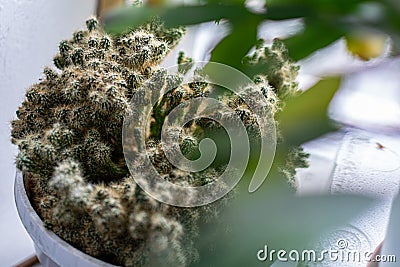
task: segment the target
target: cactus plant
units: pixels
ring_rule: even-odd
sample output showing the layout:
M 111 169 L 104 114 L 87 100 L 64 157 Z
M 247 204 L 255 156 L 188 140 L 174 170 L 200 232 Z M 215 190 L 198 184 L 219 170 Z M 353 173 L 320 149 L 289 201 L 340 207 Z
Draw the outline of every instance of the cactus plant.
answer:
M 92 18 L 86 22 L 87 30 L 75 32 L 72 39 L 60 42 L 59 51 L 53 61 L 58 70 L 45 68 L 43 79 L 27 90 L 24 101 L 17 112 L 17 119 L 12 122 L 12 142 L 18 146 L 19 152 L 16 161 L 17 167 L 25 173 L 25 177 L 32 185 L 30 192 L 35 209 L 47 227 L 71 244 L 85 252 L 108 262 L 125 266 L 159 265 L 168 266 L 186 266 L 198 258 L 195 246 L 200 218 L 212 218 L 226 201 L 227 197 L 207 206 L 196 208 L 180 208 L 160 203 L 149 196 L 136 184 L 135 179 L 146 180 L 146 176 L 138 174 L 133 178 L 125 163 L 122 142 L 122 127 L 125 113 L 129 110 L 129 102 L 143 82 L 160 71 L 159 63 L 177 43 L 184 32 L 183 28 L 166 28 L 158 19 L 154 19 L 138 28 L 129 31 L 120 36 L 109 36 L 102 29 L 96 19 Z M 200 79 L 181 86 L 166 94 L 154 107 L 147 145 L 147 150 L 153 164 L 161 175 L 171 182 L 195 186 L 204 185 L 215 180 L 224 169 L 224 160 L 199 173 L 184 172 L 171 165 L 165 156 L 160 141 L 160 129 L 169 111 L 184 101 L 201 96 L 207 96 L 215 89 Z M 297 70 L 285 55 L 284 48 L 277 40 L 272 47 L 259 46 L 255 54 L 247 59 L 249 64 L 272 59 L 274 68 L 255 77 L 257 87 L 268 101 L 270 110 L 274 113 L 282 108 L 282 101 L 297 93 L 297 85 L 294 80 Z M 219 126 L 209 120 L 196 120 L 185 126 L 181 147 L 183 154 L 189 158 L 196 158 L 199 141 L 214 131 L 218 131 Z M 239 114 L 248 130 L 256 133 L 252 138 L 257 139 L 257 126 L 251 112 L 238 96 L 226 95 L 220 98 Z M 294 168 L 304 165 L 304 153 L 290 161 L 290 166 L 283 171 L 293 177 Z M 180 62 L 191 62 L 182 53 L 179 58 Z

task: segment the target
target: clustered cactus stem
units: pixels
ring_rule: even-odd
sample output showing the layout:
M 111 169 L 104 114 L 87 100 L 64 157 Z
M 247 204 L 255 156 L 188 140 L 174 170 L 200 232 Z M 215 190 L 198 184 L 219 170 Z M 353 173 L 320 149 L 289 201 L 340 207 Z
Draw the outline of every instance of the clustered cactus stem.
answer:
M 198 259 L 195 243 L 198 232 L 200 218 L 212 218 L 226 201 L 226 198 L 201 208 L 179 208 L 160 203 L 149 196 L 136 184 L 135 179 L 146 180 L 146 176 L 132 177 L 125 162 L 122 143 L 122 129 L 124 117 L 129 108 L 130 101 L 145 80 L 160 72 L 159 64 L 171 48 L 175 46 L 184 32 L 183 28 L 166 28 L 157 18 L 120 36 L 111 36 L 105 33 L 95 18 L 86 21 L 87 29 L 75 32 L 72 39 L 60 42 L 59 52 L 54 58 L 54 64 L 58 69 L 45 68 L 43 79 L 27 90 L 24 101 L 17 112 L 17 119 L 12 122 L 12 141 L 20 149 L 15 163 L 32 185 L 30 191 L 35 208 L 47 227 L 74 246 L 91 255 L 112 263 L 127 266 L 186 266 Z M 167 114 L 181 103 L 193 98 L 210 95 L 214 87 L 196 76 L 191 83 L 179 86 L 162 97 L 153 109 L 152 120 L 149 131 L 147 150 L 153 165 L 161 175 L 171 182 L 196 186 L 207 184 L 215 180 L 224 169 L 224 160 L 199 173 L 194 173 L 182 171 L 171 165 L 166 158 L 160 140 L 161 127 Z M 247 59 L 249 64 L 272 60 L 271 66 L 276 66 L 254 78 L 255 82 L 265 97 L 273 114 L 281 108 L 281 100 L 297 93 L 297 85 L 294 81 L 297 69 L 287 58 L 285 49 L 278 41 L 270 48 L 258 46 L 256 53 Z M 194 120 L 184 127 L 180 147 L 186 157 L 195 159 L 198 155 L 198 145 L 200 140 L 219 130 L 219 126 L 211 120 Z M 240 116 L 248 130 L 257 138 L 256 122 L 251 111 L 239 96 L 225 95 L 220 98 Z M 300 153 L 300 158 L 294 158 L 285 173 L 292 175 L 304 155 Z M 182 52 L 179 57 L 180 63 L 192 62 Z

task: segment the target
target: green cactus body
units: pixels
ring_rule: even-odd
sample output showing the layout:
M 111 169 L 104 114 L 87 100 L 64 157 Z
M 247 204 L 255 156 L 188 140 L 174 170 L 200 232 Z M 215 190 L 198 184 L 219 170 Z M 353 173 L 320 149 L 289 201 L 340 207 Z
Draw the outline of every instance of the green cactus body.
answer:
M 122 130 L 123 120 L 131 99 L 143 82 L 160 71 L 158 65 L 171 48 L 175 46 L 185 30 L 181 28 L 167 30 L 157 18 L 137 29 L 128 32 L 118 37 L 107 35 L 93 18 L 86 22 L 87 30 L 75 32 L 71 40 L 61 41 L 58 52 L 53 61 L 59 71 L 45 68 L 43 80 L 29 88 L 24 101 L 17 112 L 18 119 L 12 122 L 12 142 L 20 147 L 16 163 L 33 185 L 31 189 L 35 208 L 47 227 L 71 244 L 91 255 L 112 263 L 127 266 L 158 265 L 169 266 L 186 266 L 198 258 L 194 244 L 198 231 L 199 218 L 210 218 L 216 214 L 226 198 L 202 208 L 177 208 L 156 201 L 139 188 L 134 179 L 146 179 L 146 177 L 131 177 L 125 162 L 122 144 Z M 171 165 L 165 157 L 159 138 L 162 124 L 170 110 L 188 99 L 209 95 L 214 88 L 200 79 L 178 87 L 163 97 L 154 108 L 147 144 L 147 149 L 153 164 L 161 175 L 171 182 L 199 186 L 212 182 L 223 171 L 225 160 L 199 173 L 184 172 Z M 278 96 L 284 97 L 296 93 L 297 87 L 293 80 L 296 70 L 284 56 L 284 49 L 275 45 L 262 56 L 254 56 L 250 61 L 266 60 L 271 57 L 277 61 L 278 71 L 257 76 L 255 80 L 269 104 L 273 115 L 280 107 Z M 200 140 L 219 128 L 211 120 L 194 120 L 183 129 L 181 149 L 187 158 L 196 158 Z M 220 98 L 241 117 L 248 130 L 257 136 L 256 122 L 247 106 L 236 96 L 227 95 Z M 296 163 L 304 161 L 292 160 L 288 173 L 292 176 Z M 170 77 L 163 82 L 173 82 L 178 77 Z M 181 54 L 180 61 L 191 62 Z M 276 88 L 267 82 L 271 76 Z

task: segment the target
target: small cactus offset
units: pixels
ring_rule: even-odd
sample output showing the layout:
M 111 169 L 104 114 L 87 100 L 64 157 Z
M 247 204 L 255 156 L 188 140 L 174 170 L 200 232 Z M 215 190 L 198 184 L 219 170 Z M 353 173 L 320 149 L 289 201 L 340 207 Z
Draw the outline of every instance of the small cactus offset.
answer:
M 295 96 L 299 93 L 298 88 L 298 84 L 296 80 L 298 74 L 299 66 L 293 64 L 289 58 L 288 52 L 283 42 L 278 39 L 274 39 L 272 45 L 268 46 L 265 45 L 263 40 L 260 40 L 256 46 L 256 49 L 254 53 L 245 57 L 245 63 L 252 65 L 253 64 L 264 64 L 264 68 L 261 73 L 254 78 L 255 82 L 260 81 L 267 81 L 277 95 L 282 100 L 286 100 L 291 97 Z
M 157 17 L 144 25 L 117 37 L 106 34 L 95 18 L 91 18 L 86 23 L 87 29 L 75 32 L 72 39 L 60 42 L 59 52 L 53 59 L 58 71 L 45 67 L 43 79 L 27 90 L 24 101 L 17 112 L 17 119 L 12 122 L 12 141 L 20 149 L 15 163 L 32 185 L 31 192 L 35 208 L 47 227 L 72 245 L 91 255 L 111 263 L 126 266 L 187 266 L 198 259 L 195 243 L 200 221 L 214 218 L 230 196 L 205 206 L 197 208 L 180 208 L 161 203 L 146 194 L 134 181 L 147 179 L 143 173 L 132 178 L 125 161 L 122 142 L 123 117 L 130 109 L 130 102 L 147 79 L 161 74 L 163 83 L 178 85 L 175 89 L 165 94 L 154 106 L 146 144 L 148 155 L 159 174 L 167 180 L 181 185 L 200 186 L 213 182 L 224 170 L 227 159 L 223 158 L 199 173 L 182 171 L 171 164 L 166 157 L 160 138 L 162 127 L 168 113 L 180 104 L 191 99 L 208 96 L 216 90 L 199 75 L 187 84 L 179 86 L 180 76 L 162 76 L 163 70 L 158 65 L 184 34 L 184 28 L 166 28 Z M 267 101 L 272 116 L 281 109 L 284 100 L 297 93 L 296 75 L 298 69 L 287 58 L 285 47 L 277 41 L 269 48 L 259 46 L 254 54 L 246 59 L 248 63 L 271 62 L 271 68 L 254 78 L 255 84 Z M 185 125 L 182 130 L 180 148 L 187 159 L 195 159 L 199 153 L 198 147 L 201 140 L 221 131 L 221 126 L 209 119 L 196 119 Z M 226 94 L 218 99 L 234 110 L 241 119 L 254 142 L 259 138 L 256 117 L 238 95 Z M 304 159 L 306 155 L 297 149 L 282 172 L 292 178 L 296 168 L 306 166 Z M 180 53 L 179 63 L 189 63 L 193 61 Z M 156 84 L 151 90 L 161 90 L 165 85 Z M 160 193 L 169 194 L 159 187 Z

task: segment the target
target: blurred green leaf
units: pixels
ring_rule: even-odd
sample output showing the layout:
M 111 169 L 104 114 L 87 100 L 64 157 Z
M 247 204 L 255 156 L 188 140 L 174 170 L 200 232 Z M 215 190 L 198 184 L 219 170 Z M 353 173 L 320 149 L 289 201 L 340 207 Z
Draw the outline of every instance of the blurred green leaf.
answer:
M 242 61 L 244 57 L 254 45 L 257 39 L 257 26 L 261 21 L 256 17 L 248 16 L 244 22 L 243 19 L 239 22 L 233 21 L 233 29 L 230 35 L 224 38 L 214 49 L 212 53 L 211 62 L 217 62 L 229 65 L 243 71 Z M 232 54 L 232 48 L 236 49 Z
M 147 6 L 141 7 L 132 7 L 119 9 L 107 15 L 104 20 L 105 28 L 107 32 L 115 33 L 119 34 L 129 29 L 140 25 L 149 20 L 148 19 L 157 15 L 164 21 L 166 26 L 172 27 L 197 24 L 210 21 L 217 21 L 223 19 L 227 19 L 231 21 L 237 21 L 249 17 L 249 13 L 243 5 L 239 4 L 222 5 L 214 3 L 210 3 L 210 4 L 198 6 L 179 6 L 175 7 L 171 6 L 159 7 L 151 7 Z
M 222 19 L 227 19 L 231 21 L 235 21 L 240 20 L 248 16 L 248 11 L 241 5 L 229 5 L 209 4 L 202 6 L 185 6 L 166 9 L 162 12 L 160 14 L 161 19 L 166 23 L 166 26 L 172 27 L 176 26 L 197 24 L 199 23 L 211 21 L 218 21 Z
M 334 77 L 332 78 L 328 78 L 319 82 L 314 86 L 299 96 L 295 98 L 288 100 L 284 109 L 278 116 L 279 123 L 283 136 L 285 136 L 285 143 L 293 145 L 299 145 L 305 142 L 313 139 L 325 133 L 335 130 L 330 120 L 327 115 L 327 108 L 332 98 L 339 87 L 340 83 L 340 77 Z
M 215 229 L 213 225 L 209 235 L 202 235 L 200 243 L 205 254 L 210 244 L 217 244 L 212 252 L 203 258 L 196 266 L 268 266 L 266 262 L 257 261 L 257 252 L 266 245 L 271 249 L 301 250 L 307 248 L 308 242 L 320 236 L 335 227 L 339 227 L 346 224 L 353 218 L 371 206 L 372 200 L 365 197 L 355 196 L 317 196 L 301 197 L 273 194 L 255 193 L 246 201 L 241 198 L 234 202 L 227 215 L 222 216 L 221 229 Z M 218 231 L 218 235 L 210 234 L 214 231 Z
M 308 6 L 295 4 L 296 5 L 286 6 L 269 6 L 268 9 L 266 16 L 266 19 L 275 20 L 281 20 L 297 18 L 310 17 L 312 17 L 316 15 L 314 10 Z
M 211 3 L 228 4 L 235 4 L 244 5 L 244 4 L 246 0 L 209 0 L 206 2 Z
M 351 12 L 355 10 L 360 3 L 367 2 L 364 0 L 322 0 L 324 1 L 318 0 L 267 0 L 267 4 L 268 8 L 276 8 L 278 7 L 282 8 L 287 7 L 293 8 L 291 7 L 303 7 L 318 13 L 314 13 L 315 16 L 321 16 L 325 13 L 330 14 L 334 14 L 343 15 Z M 268 14 L 270 11 L 268 9 Z
M 109 13 L 104 17 L 103 22 L 104 29 L 109 33 L 118 35 L 123 33 L 144 23 L 161 12 L 162 12 L 163 8 L 157 7 L 150 7 L 144 6 L 146 7 L 127 7 L 115 10 Z

